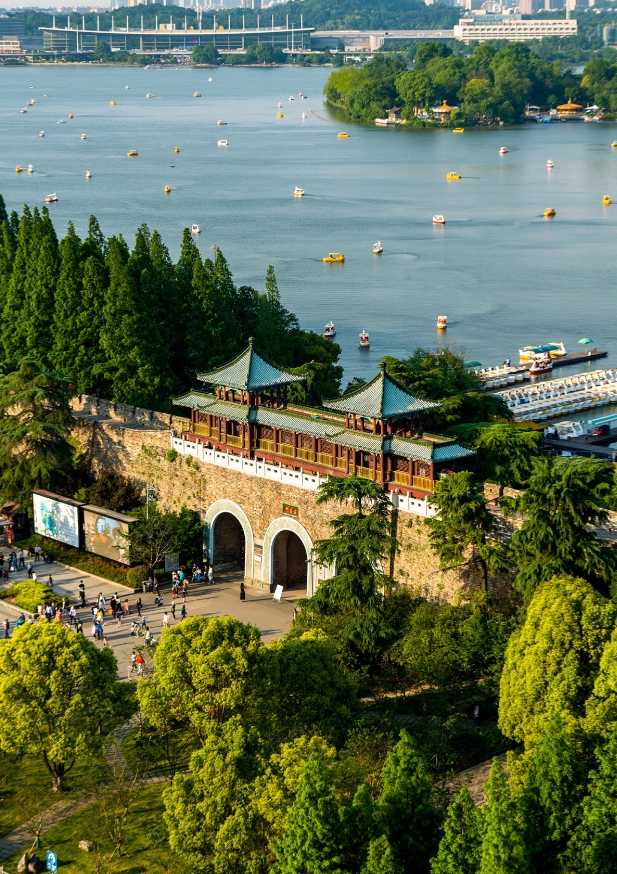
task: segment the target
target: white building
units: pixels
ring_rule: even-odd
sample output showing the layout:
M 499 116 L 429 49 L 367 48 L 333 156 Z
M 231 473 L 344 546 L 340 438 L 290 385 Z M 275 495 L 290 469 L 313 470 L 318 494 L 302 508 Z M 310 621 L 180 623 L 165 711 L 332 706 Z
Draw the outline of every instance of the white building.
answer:
M 454 25 L 454 38 L 466 43 L 473 41 L 482 42 L 492 40 L 524 41 L 553 36 L 569 36 L 577 34 L 577 21 L 572 19 L 536 20 L 519 19 L 512 16 L 506 16 L 498 23 L 484 23 L 480 15 L 472 18 L 460 19 L 458 25 Z

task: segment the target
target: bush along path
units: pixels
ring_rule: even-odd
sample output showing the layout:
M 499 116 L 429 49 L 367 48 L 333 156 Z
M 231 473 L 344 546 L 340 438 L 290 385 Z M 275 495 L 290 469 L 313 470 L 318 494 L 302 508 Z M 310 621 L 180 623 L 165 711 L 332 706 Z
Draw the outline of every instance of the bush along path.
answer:
M 62 799 L 50 807 L 40 815 L 29 820 L 0 838 L 0 862 L 33 845 L 36 839 L 62 822 L 66 819 L 98 801 L 98 796 L 90 792 L 82 792 L 69 799 Z M 122 742 L 132 729 L 139 725 L 139 717 L 136 713 L 127 722 L 111 731 L 104 744 L 103 750 L 108 766 L 113 774 L 124 774 L 126 780 L 133 779 L 122 749 Z M 150 773 L 139 779 L 139 785 L 146 786 L 169 781 L 169 775 L 161 771 Z

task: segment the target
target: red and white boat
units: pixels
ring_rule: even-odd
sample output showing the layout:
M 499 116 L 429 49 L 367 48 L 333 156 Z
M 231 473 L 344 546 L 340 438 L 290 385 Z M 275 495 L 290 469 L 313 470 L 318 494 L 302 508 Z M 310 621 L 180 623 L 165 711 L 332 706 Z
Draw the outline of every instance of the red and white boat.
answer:
M 530 375 L 535 376 L 552 371 L 553 367 L 553 360 L 547 355 L 545 356 L 540 356 L 536 358 L 529 369 Z
M 368 333 L 366 331 L 362 331 L 359 336 L 359 344 L 360 348 L 366 348 L 370 347 L 370 341 Z
M 45 201 L 47 203 L 53 203 L 58 202 L 58 198 L 56 193 L 53 193 L 46 196 Z
M 434 215 L 432 220 L 433 224 L 440 225 L 445 225 L 446 222 L 444 216 L 440 214 L 435 214 L 437 215 Z
M 324 326 L 324 338 L 333 338 L 336 334 L 336 330 L 335 326 L 333 322 L 330 322 Z
M 437 328 L 441 330 L 443 330 L 447 328 L 447 316 L 439 315 L 437 321 Z

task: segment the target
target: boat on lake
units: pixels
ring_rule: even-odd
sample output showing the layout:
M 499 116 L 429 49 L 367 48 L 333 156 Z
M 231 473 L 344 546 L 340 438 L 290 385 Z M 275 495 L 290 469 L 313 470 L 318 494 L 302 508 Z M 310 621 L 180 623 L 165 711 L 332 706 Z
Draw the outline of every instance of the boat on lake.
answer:
M 432 220 L 433 224 L 440 225 L 445 225 L 446 222 L 444 216 L 441 214 L 437 214 L 435 215 L 434 215 Z
M 543 374 L 552 371 L 553 367 L 553 362 L 549 355 L 543 355 L 536 358 L 529 369 L 530 375 L 534 376 Z
M 146 96 L 147 99 L 151 99 L 154 98 L 154 95 L 150 93 L 147 93 Z
M 305 193 L 304 189 L 303 189 L 299 187 L 295 187 L 294 194 L 295 197 L 303 197 Z
M 456 172 L 448 172 L 446 177 L 448 181 L 459 180 L 460 180 L 461 176 Z
M 171 192 L 171 189 L 169 185 L 166 185 L 163 192 L 167 194 Z
M 283 114 L 279 112 L 278 114 L 277 112 L 277 119 L 281 119 L 283 118 Z
M 110 100 L 110 105 L 113 106 L 117 105 L 116 104 L 116 101 L 112 100 L 111 102 Z
M 45 203 L 53 203 L 58 202 L 58 198 L 56 193 L 48 194 L 45 198 Z
M 546 164 L 546 166 L 548 169 L 552 169 L 554 167 L 554 163 L 553 161 L 549 159 Z
M 612 201 L 609 195 L 604 195 L 602 199 L 603 206 L 604 205 L 609 205 L 613 202 Z
M 322 259 L 324 263 L 343 263 L 345 259 L 344 255 L 340 253 L 336 252 L 330 252 L 327 256 Z
M 35 100 L 33 99 L 29 101 L 28 105 L 35 105 Z
M 193 96 L 195 98 L 201 98 L 201 93 L 196 91 Z
M 73 119 L 74 115 L 73 117 L 73 114 L 69 114 L 68 117 L 68 119 Z
M 34 172 L 34 168 L 32 164 L 29 164 L 27 169 L 28 173 L 32 173 Z
M 223 146 L 224 147 L 228 146 L 228 142 L 227 139 L 221 139 L 219 140 L 218 141 L 218 145 L 219 147 Z
M 223 126 L 227 125 L 227 122 L 221 119 L 220 118 L 217 122 L 218 127 L 219 126 Z
M 380 241 L 378 241 L 373 245 L 372 250 L 373 254 L 381 254 L 383 251 L 383 247 Z
M 82 133 L 80 139 L 82 140 L 86 140 L 86 134 L 84 133 Z
M 89 179 L 90 178 L 92 177 L 92 172 L 89 170 L 87 170 L 85 174 L 85 177 Z
M 544 210 L 543 215 L 545 217 L 552 217 L 556 215 L 556 212 L 554 208 L 551 207 Z
M 303 112 L 302 114 L 302 118 L 305 119 L 307 118 L 307 116 L 306 112 Z
M 17 165 L 15 169 L 16 174 L 17 173 L 21 173 L 23 170 L 23 168 L 19 165 Z
M 547 354 L 552 358 L 562 357 L 567 354 L 565 343 L 562 341 L 558 343 L 550 343 L 535 347 L 531 346 L 526 346 L 519 350 L 519 356 L 521 361 L 534 361 L 538 357 Z
M 20 109 L 20 113 L 23 114 L 27 113 L 27 110 L 25 108 L 21 108 L 23 109 Z
M 461 134 L 464 133 L 464 128 L 459 127 L 453 129 L 453 133 L 457 134 Z
M 45 132 L 42 130 L 41 132 L 40 130 L 39 137 L 43 137 L 45 136 Z
M 200 232 L 200 225 L 197 223 L 193 223 L 191 227 L 191 232 L 194 234 L 199 234 Z
M 333 338 L 336 334 L 336 329 L 334 324 L 332 321 L 325 325 L 324 330 L 324 338 Z
M 438 315 L 437 324 L 438 325 L 436 325 L 438 329 L 443 330 L 447 328 L 447 316 L 443 315 L 439 316 Z
M 366 331 L 362 331 L 359 336 L 359 344 L 360 348 L 366 348 L 370 347 L 370 340 L 369 335 Z
M 502 146 L 499 150 L 499 154 L 505 154 L 508 152 L 508 148 L 504 146 Z
M 338 138 L 349 138 L 349 134 L 345 132 L 339 132 L 338 134 Z
M 127 152 L 127 156 L 130 157 L 138 156 L 138 151 L 136 150 L 129 150 L 131 151 Z

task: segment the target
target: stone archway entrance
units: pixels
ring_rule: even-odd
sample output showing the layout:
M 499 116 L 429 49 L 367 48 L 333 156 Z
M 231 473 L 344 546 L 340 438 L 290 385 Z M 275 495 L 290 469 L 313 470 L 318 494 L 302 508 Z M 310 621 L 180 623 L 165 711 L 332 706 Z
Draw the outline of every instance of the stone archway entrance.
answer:
M 221 512 L 215 519 L 213 525 L 213 551 L 214 567 L 219 570 L 244 570 L 245 564 L 246 543 L 243 528 L 239 520 L 231 512 Z
M 307 589 L 307 562 L 309 557 L 302 541 L 298 535 L 290 530 L 284 530 L 277 534 L 274 540 L 272 550 L 272 585 L 283 585 L 284 590 L 298 588 Z

